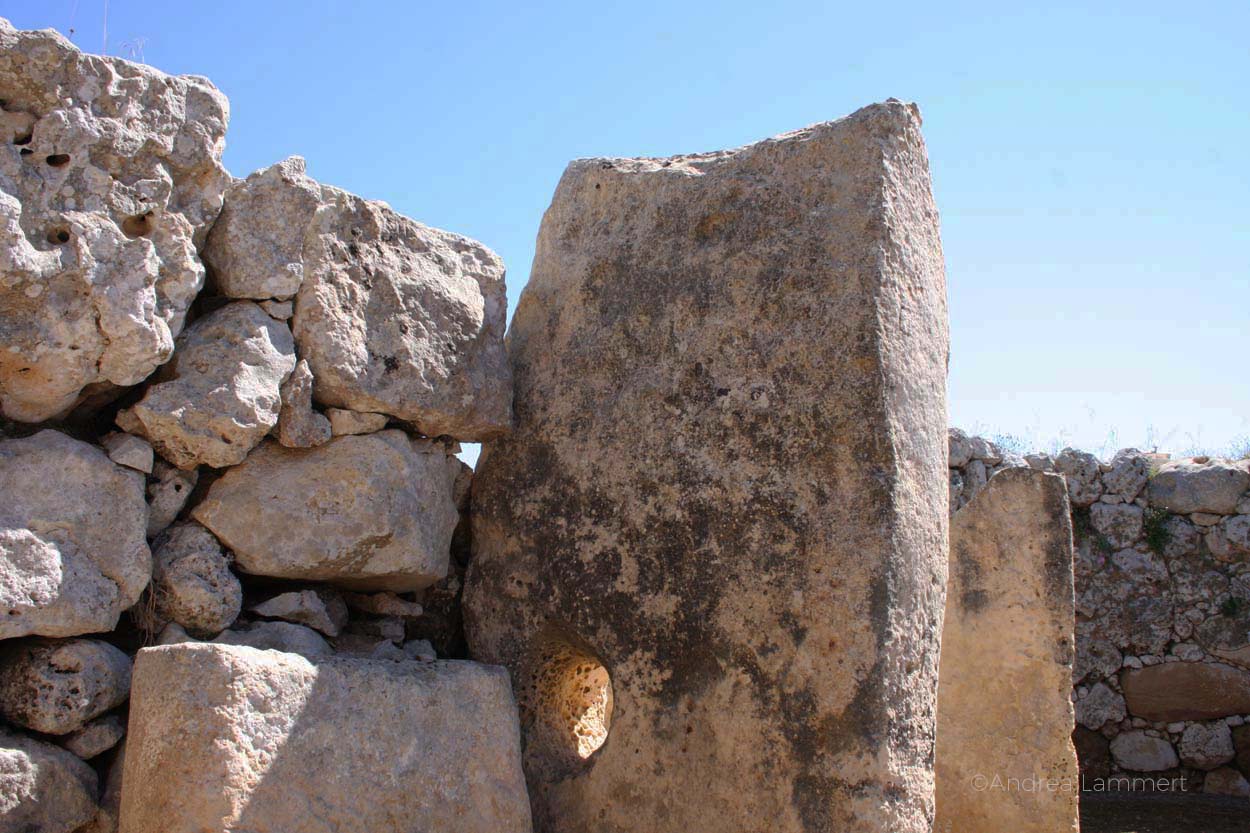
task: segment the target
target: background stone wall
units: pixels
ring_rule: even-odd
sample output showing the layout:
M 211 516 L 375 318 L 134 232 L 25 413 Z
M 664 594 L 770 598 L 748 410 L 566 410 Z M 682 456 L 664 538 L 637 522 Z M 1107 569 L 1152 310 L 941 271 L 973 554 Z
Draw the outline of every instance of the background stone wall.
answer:
M 1097 778 L 1126 774 L 1170 779 L 1184 776 L 1186 788 L 1250 796 L 1250 589 L 1250 460 L 1180 459 L 1125 448 L 1105 462 L 1088 453 L 1068 448 L 1056 455 L 1032 454 L 1021 457 L 1001 450 L 991 441 L 950 429 L 950 511 L 957 512 L 997 471 L 1020 466 L 1061 473 L 1068 484 L 1075 543 L 1076 655 L 1072 680 L 1077 726 L 1074 737 L 1087 787 Z

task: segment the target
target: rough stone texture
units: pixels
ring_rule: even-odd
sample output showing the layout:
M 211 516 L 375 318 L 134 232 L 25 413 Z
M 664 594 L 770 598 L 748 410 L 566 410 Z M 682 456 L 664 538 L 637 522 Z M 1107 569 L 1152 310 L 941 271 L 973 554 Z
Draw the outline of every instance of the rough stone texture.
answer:
M 199 523 L 185 522 L 170 528 L 154 543 L 154 563 L 152 589 L 155 613 L 162 628 L 167 621 L 175 622 L 197 637 L 210 637 L 230 626 L 239 615 L 242 604 L 242 589 L 239 581 L 229 568 L 229 561 L 217 539 Z
M 1233 742 L 1229 726 L 1220 720 L 1214 723 L 1206 724 L 1197 723 L 1189 725 L 1184 731 L 1179 746 L 1180 758 L 1183 763 L 1198 769 L 1210 770 L 1232 761 L 1235 755 Z
M 0 726 L 0 833 L 72 833 L 93 819 L 96 813 L 97 776 L 93 769 L 72 753 L 53 745 L 11 732 Z
M 117 415 L 117 424 L 127 431 L 147 437 L 165 459 L 184 469 L 203 464 L 219 468 L 236 465 L 277 424 L 281 403 L 280 387 L 296 365 L 294 345 L 288 326 L 269 317 L 257 304 L 236 300 L 195 321 L 179 339 L 177 352 L 139 403 Z
M 84 760 L 95 758 L 117 745 L 125 735 L 125 724 L 121 716 L 116 714 L 106 714 L 90 721 L 79 729 L 64 736 L 59 740 L 62 746 Z
M 1142 532 L 1143 518 L 1142 508 L 1132 504 L 1110 504 L 1096 501 L 1090 508 L 1090 518 L 1093 529 L 1102 534 L 1112 546 L 1120 549 L 1130 547 L 1134 544 Z
M 293 591 L 280 594 L 252 607 L 251 611 L 257 615 L 305 625 L 332 637 L 338 635 L 348 620 L 347 605 L 338 593 L 330 589 Z
M 388 418 L 385 414 L 363 413 L 330 407 L 327 412 L 334 436 L 374 433 L 385 428 L 388 422 Z
M 1127 714 L 1125 700 L 1121 694 L 1104 683 L 1097 683 L 1088 689 L 1087 693 L 1075 702 L 1076 721 L 1088 729 L 1097 730 L 1109 722 L 1118 722 L 1124 719 Z
M 1089 453 L 1066 447 L 1054 459 L 1055 470 L 1064 475 L 1068 488 L 1069 498 L 1073 506 L 1090 506 L 1103 494 L 1103 486 L 1100 477 L 1100 465 L 1097 458 Z
M 305 626 L 293 623 L 264 621 L 254 623 L 238 630 L 227 630 L 211 641 L 216 644 L 242 646 L 299 654 L 311 658 L 329 656 L 334 652 L 331 646 L 314 630 Z
M 76 833 L 117 833 L 119 822 L 122 779 L 124 765 L 125 743 L 124 739 L 117 747 L 108 764 L 99 802 L 99 809 L 94 819 L 87 825 L 79 829 Z
M 1110 470 L 1103 474 L 1102 479 L 1106 492 L 1121 497 L 1126 501 L 1132 501 L 1139 495 L 1148 481 L 1149 469 L 1149 457 L 1136 449 L 1129 448 L 1121 450 L 1114 455 L 1110 463 Z
M 295 157 L 255 173 L 232 188 L 205 250 L 223 292 L 236 297 L 285 298 L 297 293 L 292 324 L 302 356 L 309 361 L 316 379 L 315 396 L 323 404 L 365 412 L 380 412 L 414 422 L 426 436 L 450 435 L 463 440 L 485 440 L 506 430 L 510 423 L 511 384 L 504 348 L 506 302 L 503 264 L 495 254 L 471 239 L 428 227 L 397 214 L 383 203 L 368 201 L 306 177 L 303 160 Z
M 218 212 L 228 177 L 220 162 L 228 114 L 227 99 L 202 77 L 171 77 L 146 66 L 82 53 L 66 39 L 52 31 L 20 32 L 0 19 L 0 137 L 5 147 L 0 156 L 0 413 L 11 419 L 36 423 L 65 413 L 90 390 L 137 384 L 169 358 L 189 305 L 202 285 L 205 271 L 194 250 Z
M 154 453 L 150 444 L 142 438 L 122 432 L 112 432 L 101 438 L 100 442 L 110 459 L 117 464 L 148 474 L 153 471 Z
M 1195 460 L 1180 460 L 1163 464 L 1149 483 L 1150 500 L 1154 503 L 1177 513 L 1199 513 L 1234 514 L 1241 495 L 1250 487 L 1250 461 L 1224 461 L 1216 460 L 1199 463 Z
M 76 731 L 93 718 L 119 705 L 126 700 L 131 680 L 130 658 L 111 644 L 97 640 L 85 639 L 56 640 L 31 639 L 5 644 L 0 651 L 0 714 L 16 725 L 47 734 L 61 735 Z
M 465 595 L 466 625 L 473 656 L 510 666 L 520 694 L 529 784 L 538 828 L 548 831 L 683 831 L 708 829 L 794 831 L 928 831 L 932 812 L 932 758 L 938 635 L 947 549 L 944 386 L 947 340 L 942 259 L 919 118 L 914 106 L 894 101 L 735 151 L 667 159 L 582 159 L 568 166 L 542 224 L 532 274 L 513 319 L 509 346 L 516 386 L 514 432 L 484 449 L 474 484 L 473 547 Z
M 1121 683 L 1130 713 L 1152 721 L 1166 722 L 1210 719 L 1250 713 L 1250 672 L 1219 663 L 1181 663 L 1161 664 L 1139 669 L 1126 670 L 1121 676 Z
M 1250 784 L 1242 774 L 1235 769 L 1228 767 L 1222 767 L 1207 774 L 1203 780 L 1203 792 L 1207 794 L 1222 795 L 1240 797 L 1250 797 Z
M 271 441 L 263 444 L 213 484 L 204 500 L 192 510 L 193 517 L 214 532 L 236 556 L 236 566 L 244 572 L 282 578 L 331 581 L 352 589 L 405 591 L 423 588 L 446 575 L 450 540 L 458 518 L 452 495 L 456 471 L 442 445 L 408 438 L 402 431 L 390 430 L 369 435 L 341 437 L 315 449 L 291 450 Z
M 332 434 L 331 420 L 313 409 L 313 376 L 306 360 L 301 359 L 281 388 L 282 404 L 277 425 L 277 437 L 281 445 L 292 448 L 307 448 L 322 445 L 330 439 Z
M 975 777 L 1056 779 L 1070 784 L 1078 782 L 1077 758 L 1071 740 L 1074 722 L 1071 692 L 1074 611 L 1071 527 L 1063 477 L 1018 467 L 997 474 L 974 500 L 953 518 L 950 534 L 951 558 L 941 650 L 936 761 L 936 829 L 973 833 L 1054 833 L 1079 830 L 1076 791 L 1010 791 L 975 788 Z
M 148 507 L 147 534 L 148 538 L 154 538 L 170 526 L 176 519 L 191 495 L 198 481 L 198 472 L 194 470 L 182 470 L 160 459 L 154 462 L 152 477 L 147 484 Z
M 236 647 L 184 644 L 142 650 L 137 658 L 132 712 L 134 727 L 127 743 L 121 833 L 198 833 L 205 830 L 245 830 L 251 833 L 302 833 L 439 831 L 443 833 L 528 833 L 532 825 L 521 769 L 515 707 L 503 669 L 462 662 L 425 663 L 336 659 L 313 663 L 297 656 Z
M 424 611 L 420 604 L 402 598 L 392 593 L 365 594 L 351 593 L 346 593 L 343 597 L 349 607 L 367 614 L 383 616 L 394 616 L 407 618 L 421 616 Z
M 147 514 L 143 496 L 144 476 L 112 462 L 101 450 L 49 429 L 29 437 L 0 441 L 0 585 L 0 640 L 27 635 L 66 636 L 111 630 L 122 612 L 138 599 L 150 577 L 151 559 L 145 536 Z
M 304 159 L 291 157 L 234 183 L 226 193 L 222 213 L 210 232 L 204 251 L 204 259 L 213 268 L 217 289 L 227 297 L 261 299 L 291 299 L 303 284 L 305 236 L 321 203 L 321 186 L 306 176 Z
M 1173 746 L 1165 739 L 1148 735 L 1143 730 L 1133 730 L 1118 735 L 1110 742 L 1110 748 L 1113 759 L 1122 769 L 1138 772 L 1156 772 L 1172 769 L 1178 765 L 1179 760 Z

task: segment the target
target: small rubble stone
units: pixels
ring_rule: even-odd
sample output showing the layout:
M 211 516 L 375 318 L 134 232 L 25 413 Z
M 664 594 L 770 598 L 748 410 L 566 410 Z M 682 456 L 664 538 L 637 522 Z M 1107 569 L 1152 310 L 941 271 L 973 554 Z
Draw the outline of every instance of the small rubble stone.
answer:
M 123 703 L 127 699 L 131 677 L 131 660 L 125 653 L 107 642 L 80 638 L 64 640 L 32 639 L 0 646 L 0 714 L 16 725 L 46 734 L 63 735 L 79 730 L 89 721 Z
M 1250 796 L 1250 784 L 1240 772 L 1230 767 L 1221 767 L 1207 773 L 1203 781 L 1203 792 L 1207 794 L 1229 796 L 1246 798 Z
M 57 746 L 0 727 L 0 831 L 7 833 L 73 833 L 91 821 L 97 812 L 96 798 L 98 779 L 95 771 L 77 756 Z
M 1210 770 L 1232 761 L 1235 755 L 1231 731 L 1227 724 L 1222 721 L 1208 724 L 1198 723 L 1190 724 L 1183 732 L 1179 747 L 1181 760 L 1185 765 L 1204 770 Z
M 62 746 L 84 760 L 92 759 L 114 747 L 121 741 L 125 734 L 125 724 L 123 718 L 116 714 L 105 714 L 90 721 L 79 729 L 60 738 L 60 742 Z
M 1110 749 L 1113 759 L 1118 766 L 1126 770 L 1137 772 L 1152 772 L 1168 770 L 1177 766 L 1179 762 L 1175 749 L 1167 740 L 1149 735 L 1143 730 L 1132 730 L 1118 735 L 1110 741 Z
M 330 439 L 332 434 L 332 422 L 322 414 L 313 409 L 313 392 L 314 380 L 307 362 L 302 358 L 281 388 L 282 405 L 277 424 L 277 438 L 282 445 L 291 448 L 308 448 L 322 445 Z
M 1102 502 L 1094 502 L 1090 508 L 1090 522 L 1095 530 L 1105 536 L 1112 546 L 1118 548 L 1131 547 L 1139 537 L 1142 531 L 1144 514 L 1141 508 L 1131 504 L 1119 504 L 1113 505 Z
M 294 343 L 288 326 L 271 318 L 253 302 L 234 301 L 195 321 L 180 337 L 173 357 L 137 404 L 117 414 L 116 423 L 128 432 L 145 436 L 166 460 L 185 470 L 201 464 L 220 468 L 238 465 L 278 422 L 281 403 L 280 387 L 296 366 Z
M 152 476 L 147 485 L 148 507 L 148 516 L 146 530 L 147 537 L 154 538 L 170 526 L 178 517 L 192 493 L 198 481 L 198 471 L 194 469 L 188 470 L 180 469 L 162 460 L 155 460 Z
M 225 631 L 212 640 L 213 644 L 244 646 L 265 650 L 271 650 L 299 654 L 310 658 L 328 656 L 334 652 L 330 645 L 315 630 L 302 625 L 279 621 L 263 621 L 254 623 L 239 629 Z
M 148 474 L 153 471 L 154 453 L 150 444 L 142 438 L 122 432 L 112 432 L 102 437 L 100 441 L 110 459 L 120 465 Z
M 424 639 L 419 639 L 405 643 L 403 647 L 403 652 L 410 658 L 417 661 L 428 662 L 432 662 L 437 660 L 437 655 L 435 649 L 429 641 Z
M 333 435 L 336 436 L 366 434 L 377 432 L 385 428 L 389 420 L 386 414 L 359 412 L 337 408 L 328 408 L 327 411 Z
M 1091 506 L 1103 493 L 1100 464 L 1097 458 L 1090 453 L 1066 447 L 1055 457 L 1054 464 L 1056 470 L 1065 476 L 1068 487 L 1069 499 L 1074 506 Z
M 1099 729 L 1108 722 L 1119 722 L 1126 717 L 1126 705 L 1123 697 L 1104 683 L 1097 683 L 1089 689 L 1085 696 L 1075 701 L 1076 721 L 1087 728 L 1093 730 Z
M 280 594 L 252 607 L 251 611 L 260 616 L 292 622 L 310 627 L 328 636 L 337 636 L 348 621 L 348 608 L 340 594 L 332 589 L 308 589 Z
M 239 615 L 242 603 L 242 589 L 238 579 L 229 568 L 229 561 L 217 539 L 206 529 L 196 522 L 184 522 L 171 527 L 154 543 L 153 592 L 155 612 L 161 628 L 166 620 L 176 622 L 193 635 L 206 638 L 213 636 L 229 627 Z
M 948 465 L 952 468 L 964 468 L 973 458 L 973 447 L 969 435 L 957 428 L 949 428 L 948 433 Z
M 342 597 L 349 607 L 360 612 L 380 616 L 392 616 L 410 618 L 420 617 L 423 613 L 422 605 L 405 599 L 394 593 L 385 593 L 368 594 L 345 592 Z
M 263 300 L 258 303 L 269 315 L 277 320 L 286 321 L 292 317 L 294 307 L 293 302 L 289 300 L 285 301 Z
M 1112 458 L 1109 471 L 1102 475 L 1102 481 L 1107 492 L 1121 497 L 1127 501 L 1132 501 L 1139 495 L 1148 481 L 1149 469 L 1149 461 L 1146 455 L 1136 449 L 1122 449 Z

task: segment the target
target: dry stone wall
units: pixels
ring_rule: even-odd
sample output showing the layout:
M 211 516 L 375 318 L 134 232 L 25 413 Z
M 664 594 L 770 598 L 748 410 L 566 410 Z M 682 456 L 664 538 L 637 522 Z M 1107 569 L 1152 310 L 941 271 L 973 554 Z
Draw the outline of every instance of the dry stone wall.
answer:
M 999 472 L 1022 466 L 1062 474 L 1068 483 L 1075 543 L 1076 651 L 1072 683 L 1077 725 L 1074 737 L 1087 787 L 1097 787 L 1095 780 L 1126 774 L 1170 780 L 1184 776 L 1186 788 L 1250 796 L 1250 599 L 1250 460 L 1178 459 L 1126 448 L 1105 462 L 1085 452 L 1067 448 L 1056 455 L 1034 454 L 1021 457 L 1000 451 L 991 441 L 949 430 L 950 507 L 956 514 Z
M 504 350 L 505 274 L 499 258 L 474 240 L 419 224 L 387 207 L 311 180 L 297 156 L 236 181 L 220 165 L 229 106 L 209 81 L 82 53 L 55 32 L 20 32 L 0 22 L 0 831 L 141 833 L 237 829 L 273 833 L 352 829 L 529 832 L 529 805 L 521 768 L 517 713 L 506 671 L 466 660 L 459 628 L 459 578 L 467 555 L 470 469 L 455 458 L 458 441 L 496 437 L 511 421 L 511 377 Z

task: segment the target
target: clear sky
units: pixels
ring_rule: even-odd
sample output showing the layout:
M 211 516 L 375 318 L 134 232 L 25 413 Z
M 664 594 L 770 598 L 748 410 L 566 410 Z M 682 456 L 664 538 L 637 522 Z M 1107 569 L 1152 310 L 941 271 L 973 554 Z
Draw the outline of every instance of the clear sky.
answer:
M 1250 3 L 1048 3 L 1024 10 L 1011 3 L 631 3 L 217 2 L 110 0 L 107 50 L 173 72 L 207 75 L 229 95 L 232 113 L 225 163 L 238 177 L 298 152 L 318 179 L 385 201 L 418 220 L 479 238 L 507 262 L 512 306 L 528 275 L 538 223 L 567 160 L 585 155 L 660 155 L 732 147 L 854 110 L 891 96 L 921 104 L 947 259 L 953 344 L 950 384 L 951 422 L 983 433 L 1016 435 L 1035 447 L 1071 444 L 1103 452 L 1125 445 L 1222 450 L 1250 436 Z M 55 27 L 92 52 L 103 48 L 104 0 L 0 0 L 0 13 L 22 28 Z

